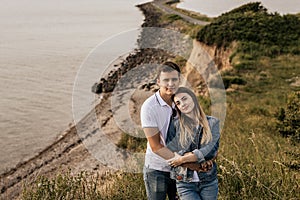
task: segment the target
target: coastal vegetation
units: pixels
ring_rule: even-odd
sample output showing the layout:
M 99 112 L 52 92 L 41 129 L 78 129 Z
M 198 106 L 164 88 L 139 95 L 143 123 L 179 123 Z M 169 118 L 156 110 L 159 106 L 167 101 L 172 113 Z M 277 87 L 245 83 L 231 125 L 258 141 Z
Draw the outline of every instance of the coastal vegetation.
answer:
M 247 69 L 256 68 L 255 64 L 258 58 L 264 56 L 274 58 L 283 54 L 300 55 L 300 20 L 298 16 L 294 15 L 281 15 L 277 13 L 268 13 L 267 9 L 262 6 L 259 2 L 244 5 L 229 12 L 225 13 L 218 17 L 211 23 L 199 31 L 196 39 L 208 45 L 214 45 L 220 48 L 227 49 L 235 42 L 235 49 L 230 58 L 232 66 L 241 69 Z
M 160 15 L 160 23 L 173 27 L 188 33 L 192 33 L 202 43 L 222 49 L 232 48 L 230 60 L 233 69 L 222 71 L 221 73 L 226 89 L 227 106 L 225 123 L 221 133 L 221 141 L 218 159 L 219 199 L 300 199 L 299 191 L 300 187 L 300 150 L 299 146 L 300 102 L 300 85 L 299 81 L 300 67 L 300 30 L 299 15 L 286 15 L 282 16 L 276 13 L 271 14 L 258 3 L 250 3 L 222 15 L 203 28 L 197 26 L 197 32 L 190 30 L 196 27 L 184 22 L 180 17 L 173 15 Z M 75 176 L 68 173 L 59 175 L 53 179 L 42 177 L 32 185 L 24 185 L 23 199 L 84 199 L 146 199 L 144 184 L 142 174 L 135 174 L 119 172 L 101 177 L 93 176 L 85 173 Z M 146 140 L 123 134 L 118 146 L 131 151 L 144 152 Z M 198 98 L 209 115 L 210 102 L 208 97 L 203 96 Z

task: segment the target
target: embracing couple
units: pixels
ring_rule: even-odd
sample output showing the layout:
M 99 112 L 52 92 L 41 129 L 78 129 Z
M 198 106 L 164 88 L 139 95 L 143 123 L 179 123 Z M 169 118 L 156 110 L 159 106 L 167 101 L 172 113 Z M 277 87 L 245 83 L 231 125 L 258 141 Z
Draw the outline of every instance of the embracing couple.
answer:
M 168 195 L 168 200 L 178 199 L 178 195 L 181 200 L 213 200 L 217 199 L 218 191 L 217 166 L 215 160 L 218 152 L 220 135 L 219 128 L 219 120 L 210 116 L 206 116 L 195 95 L 190 89 L 183 87 L 179 87 L 180 79 L 180 69 L 177 64 L 170 62 L 166 62 L 158 68 L 156 80 L 160 89 L 143 103 L 141 110 L 141 121 L 143 129 L 148 141 L 145 159 L 144 174 L 145 185 L 148 199 L 153 200 L 165 200 Z

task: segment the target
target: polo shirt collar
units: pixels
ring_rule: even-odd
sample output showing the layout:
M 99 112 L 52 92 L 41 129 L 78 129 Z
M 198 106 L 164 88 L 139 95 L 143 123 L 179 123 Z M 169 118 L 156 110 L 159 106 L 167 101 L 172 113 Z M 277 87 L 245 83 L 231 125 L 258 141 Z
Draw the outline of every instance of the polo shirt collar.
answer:
M 155 94 L 156 98 L 158 102 L 161 106 L 169 106 L 162 98 L 160 95 L 160 91 L 159 93 L 160 90 L 158 90 Z M 176 107 L 175 106 L 174 102 L 173 104 L 172 102 L 172 108 Z

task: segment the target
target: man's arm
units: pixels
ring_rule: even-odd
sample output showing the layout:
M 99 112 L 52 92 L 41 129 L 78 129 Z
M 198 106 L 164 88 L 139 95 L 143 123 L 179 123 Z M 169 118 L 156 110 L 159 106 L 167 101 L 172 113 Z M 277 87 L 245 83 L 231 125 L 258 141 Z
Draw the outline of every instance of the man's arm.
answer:
M 173 158 L 176 155 L 161 143 L 161 135 L 160 131 L 156 128 L 145 128 L 143 129 L 150 146 L 153 152 L 166 160 Z

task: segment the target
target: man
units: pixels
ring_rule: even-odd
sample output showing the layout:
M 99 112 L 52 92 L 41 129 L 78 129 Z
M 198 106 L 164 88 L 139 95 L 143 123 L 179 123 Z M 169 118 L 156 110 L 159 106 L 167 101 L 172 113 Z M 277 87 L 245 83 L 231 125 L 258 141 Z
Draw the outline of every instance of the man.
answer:
M 174 154 L 165 147 L 165 142 L 167 138 L 167 134 L 171 116 L 174 105 L 171 98 L 178 88 L 180 80 L 180 69 L 177 64 L 170 62 L 165 62 L 158 70 L 156 79 L 157 83 L 160 88 L 156 93 L 148 98 L 143 104 L 141 110 L 141 121 L 143 129 L 148 141 L 145 159 L 144 178 L 146 189 L 148 199 L 155 200 L 165 200 L 167 195 L 170 200 L 176 199 L 176 182 L 170 178 L 170 167 L 166 160 L 174 157 Z

